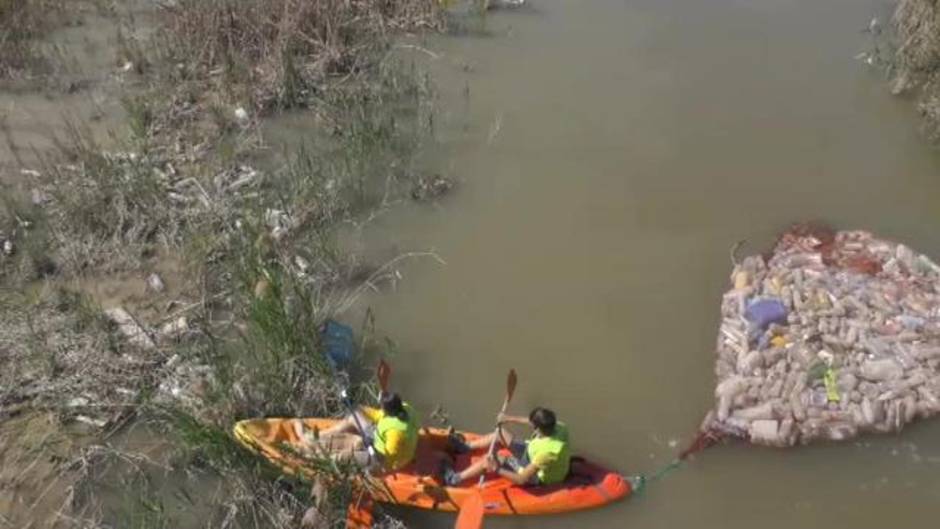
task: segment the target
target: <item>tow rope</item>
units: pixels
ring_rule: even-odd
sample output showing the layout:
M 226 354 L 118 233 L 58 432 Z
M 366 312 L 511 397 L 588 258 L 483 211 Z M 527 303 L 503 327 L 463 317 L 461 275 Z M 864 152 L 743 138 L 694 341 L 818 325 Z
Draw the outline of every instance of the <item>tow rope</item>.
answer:
M 631 484 L 634 494 L 639 494 L 643 493 L 648 485 L 657 481 L 674 471 L 680 468 L 686 460 L 692 455 L 700 452 L 716 444 L 725 437 L 722 433 L 712 430 L 706 430 L 700 432 L 693 440 L 688 447 L 679 453 L 678 457 L 649 475 L 640 475 L 625 477 Z

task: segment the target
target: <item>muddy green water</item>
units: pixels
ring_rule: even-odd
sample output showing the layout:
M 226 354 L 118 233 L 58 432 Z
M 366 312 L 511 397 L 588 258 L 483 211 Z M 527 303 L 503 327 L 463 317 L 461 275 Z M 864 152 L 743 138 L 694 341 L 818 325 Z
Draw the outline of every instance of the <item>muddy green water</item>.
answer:
M 400 343 L 393 384 L 426 410 L 442 403 L 461 427 L 487 429 L 501 401 L 506 370 L 515 366 L 521 379 L 513 408 L 522 413 L 535 403 L 551 406 L 570 424 L 576 449 L 626 473 L 649 472 L 667 462 L 689 437 L 712 402 L 712 365 L 720 296 L 727 284 L 729 246 L 746 237 L 751 251 L 765 250 L 776 232 L 793 220 L 822 217 L 840 227 L 870 229 L 940 258 L 940 157 L 919 138 L 912 104 L 890 96 L 881 75 L 852 58 L 871 44 L 861 31 L 876 12 L 883 20 L 890 4 L 868 0 L 602 0 L 588 1 L 537 0 L 529 10 L 491 16 L 492 38 L 446 38 L 427 44 L 440 58 L 432 63 L 445 107 L 443 170 L 461 180 L 459 192 L 437 205 L 392 212 L 365 230 L 363 244 L 386 252 L 433 248 L 448 265 L 425 261 L 406 266 L 398 290 L 370 299 L 383 329 Z M 687 467 L 652 486 L 645 495 L 596 512 L 539 519 L 492 520 L 488 527 L 839 528 L 925 527 L 936 524 L 940 494 L 940 420 L 915 426 L 896 437 L 867 437 L 856 443 L 775 451 L 736 444 L 711 449 Z M 449 527 L 452 516 L 401 512 L 413 527 Z

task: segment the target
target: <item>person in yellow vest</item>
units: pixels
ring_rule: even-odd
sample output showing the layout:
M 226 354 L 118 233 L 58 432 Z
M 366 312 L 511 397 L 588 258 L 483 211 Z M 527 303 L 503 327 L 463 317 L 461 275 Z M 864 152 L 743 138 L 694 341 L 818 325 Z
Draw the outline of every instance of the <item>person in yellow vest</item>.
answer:
M 533 429 L 533 435 L 529 440 L 522 442 L 515 440 L 510 432 L 503 430 L 496 442 L 508 447 L 512 455 L 501 461 L 494 457 L 482 459 L 459 473 L 445 465 L 443 472 L 446 485 L 455 486 L 466 480 L 477 477 L 486 471 L 493 472 L 517 485 L 549 485 L 563 482 L 569 473 L 571 461 L 568 428 L 564 423 L 557 421 L 554 412 L 546 408 L 538 407 L 531 411 L 528 418 L 511 416 L 501 414 L 498 418 L 499 425 L 512 424 L 530 425 Z M 458 452 L 488 448 L 497 434 L 495 432 L 463 445 L 458 447 Z
M 382 393 L 380 397 L 380 408 L 362 406 L 333 426 L 320 432 L 316 440 L 300 421 L 295 422 L 295 432 L 310 448 L 316 443 L 327 448 L 335 457 L 351 459 L 361 466 L 377 473 L 396 471 L 408 465 L 415 457 L 418 441 L 420 425 L 418 413 L 396 393 Z

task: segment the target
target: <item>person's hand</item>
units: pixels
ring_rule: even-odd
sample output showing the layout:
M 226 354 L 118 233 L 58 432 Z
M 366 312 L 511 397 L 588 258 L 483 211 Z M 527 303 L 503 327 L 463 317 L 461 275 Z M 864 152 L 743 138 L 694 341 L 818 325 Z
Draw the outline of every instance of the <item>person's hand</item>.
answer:
M 499 462 L 495 454 L 487 456 L 487 471 L 492 472 L 496 472 L 499 467 Z

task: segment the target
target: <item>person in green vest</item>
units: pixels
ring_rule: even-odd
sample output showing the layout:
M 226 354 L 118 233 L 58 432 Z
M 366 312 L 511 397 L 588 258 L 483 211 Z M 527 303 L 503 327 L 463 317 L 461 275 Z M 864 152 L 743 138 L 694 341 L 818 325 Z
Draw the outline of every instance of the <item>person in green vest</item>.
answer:
M 411 463 L 415 457 L 418 441 L 420 425 L 418 412 L 396 393 L 381 393 L 380 398 L 380 408 L 362 406 L 336 424 L 314 436 L 299 420 L 295 424 L 295 432 L 310 448 L 316 443 L 325 447 L 338 458 L 348 458 L 377 473 L 397 471 Z
M 522 442 L 515 440 L 510 432 L 503 430 L 501 435 L 497 438 L 497 443 L 508 447 L 512 455 L 501 461 L 495 457 L 484 458 L 460 472 L 456 472 L 445 464 L 442 475 L 447 486 L 456 486 L 466 480 L 477 477 L 487 471 L 495 473 L 517 485 L 549 485 L 559 483 L 565 480 L 570 469 L 571 458 L 570 453 L 568 428 L 564 423 L 557 421 L 555 413 L 547 408 L 539 407 L 533 409 L 527 418 L 500 414 L 498 418 L 499 425 L 512 424 L 527 425 L 533 427 L 533 435 L 529 440 Z M 457 442 L 457 451 L 462 452 L 488 448 L 498 434 L 494 433 L 465 444 Z

